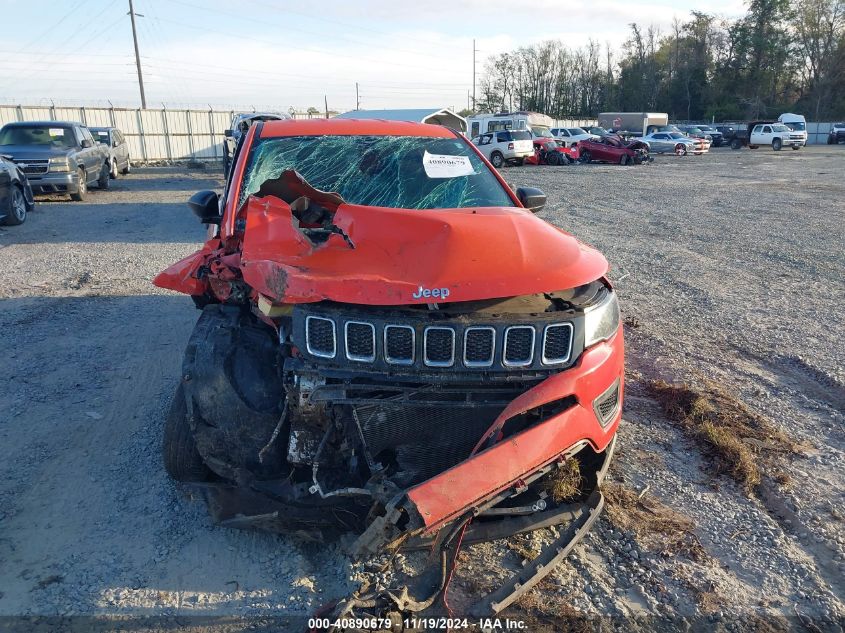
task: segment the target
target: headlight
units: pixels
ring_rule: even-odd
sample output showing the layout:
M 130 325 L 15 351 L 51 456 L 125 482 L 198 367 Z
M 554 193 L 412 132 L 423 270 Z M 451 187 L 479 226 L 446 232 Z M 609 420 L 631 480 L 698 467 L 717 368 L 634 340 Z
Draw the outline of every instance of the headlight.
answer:
M 54 172 L 66 172 L 70 171 L 70 167 L 69 162 L 67 157 L 59 157 L 55 158 L 49 158 L 49 171 Z
M 609 291 L 607 295 L 600 303 L 585 310 L 585 347 L 589 347 L 612 336 L 619 328 L 620 316 L 617 298 L 613 291 Z

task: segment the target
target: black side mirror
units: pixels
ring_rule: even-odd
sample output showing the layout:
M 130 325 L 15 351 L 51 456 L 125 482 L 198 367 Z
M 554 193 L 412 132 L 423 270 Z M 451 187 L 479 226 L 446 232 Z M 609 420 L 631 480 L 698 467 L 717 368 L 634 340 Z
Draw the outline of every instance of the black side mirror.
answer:
M 93 146 L 93 144 L 91 140 L 87 139 L 83 139 L 81 142 L 81 147 L 84 148 L 89 148 Z
M 545 206 L 547 199 L 546 195 L 539 189 L 531 187 L 520 187 L 516 189 L 516 194 L 521 204 L 526 208 L 530 210 L 534 213 L 541 211 Z
M 224 137 L 228 138 L 232 138 L 233 136 L 233 131 L 232 129 L 228 129 L 224 131 Z
M 219 204 L 219 197 L 216 192 L 208 190 L 204 190 L 196 193 L 190 197 L 187 204 L 194 214 L 198 216 L 203 224 L 220 224 L 221 218 Z

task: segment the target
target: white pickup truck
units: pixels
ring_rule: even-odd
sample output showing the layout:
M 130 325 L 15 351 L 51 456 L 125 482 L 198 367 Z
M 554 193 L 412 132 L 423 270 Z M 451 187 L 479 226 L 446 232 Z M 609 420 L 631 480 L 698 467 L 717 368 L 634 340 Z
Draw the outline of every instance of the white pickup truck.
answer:
M 772 149 L 776 151 L 780 150 L 783 146 L 791 146 L 793 150 L 798 150 L 806 144 L 806 138 L 805 134 L 793 130 L 781 123 L 758 123 L 753 126 L 750 132 L 748 143 L 749 148 L 753 149 L 759 146 L 766 145 L 771 145 Z

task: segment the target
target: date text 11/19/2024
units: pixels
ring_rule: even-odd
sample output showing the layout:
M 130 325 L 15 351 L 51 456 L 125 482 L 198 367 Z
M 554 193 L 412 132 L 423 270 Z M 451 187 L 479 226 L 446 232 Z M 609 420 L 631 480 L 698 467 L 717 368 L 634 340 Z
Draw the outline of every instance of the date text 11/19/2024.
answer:
M 410 617 L 403 620 L 404 628 L 414 630 L 448 630 L 473 629 L 488 633 L 507 630 L 520 631 L 527 631 L 527 625 L 523 620 L 507 618 L 483 618 L 476 620 L 471 620 L 467 618 Z M 356 631 L 367 630 L 371 631 L 390 630 L 393 626 L 393 622 L 388 618 L 347 618 L 341 619 L 319 618 L 310 618 L 308 624 L 310 631 Z

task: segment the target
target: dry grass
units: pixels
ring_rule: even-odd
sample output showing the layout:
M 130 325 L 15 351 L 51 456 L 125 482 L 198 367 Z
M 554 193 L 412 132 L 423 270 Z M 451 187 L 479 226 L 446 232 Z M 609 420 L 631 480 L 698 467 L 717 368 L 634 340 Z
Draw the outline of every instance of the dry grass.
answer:
M 679 423 L 684 432 L 698 443 L 712 462 L 717 473 L 726 473 L 733 478 L 750 494 L 760 483 L 767 470 L 772 469 L 784 454 L 797 452 L 800 447 L 785 434 L 773 426 L 769 420 L 751 410 L 736 397 L 713 385 L 709 385 L 706 390 L 698 391 L 685 384 L 679 385 L 653 380 L 648 386 L 650 394 L 656 398 L 669 418 Z
M 608 518 L 617 528 L 634 533 L 639 543 L 666 556 L 684 555 L 700 563 L 710 558 L 694 533 L 695 523 L 688 517 L 679 513 L 651 497 L 639 498 L 635 492 L 619 484 L 605 483 L 602 487 L 606 501 L 606 513 Z
M 582 492 L 582 488 L 584 481 L 580 471 L 580 465 L 577 459 L 572 458 L 567 460 L 547 477 L 544 483 L 544 489 L 553 499 L 556 503 L 560 503 L 572 500 L 580 496 Z

